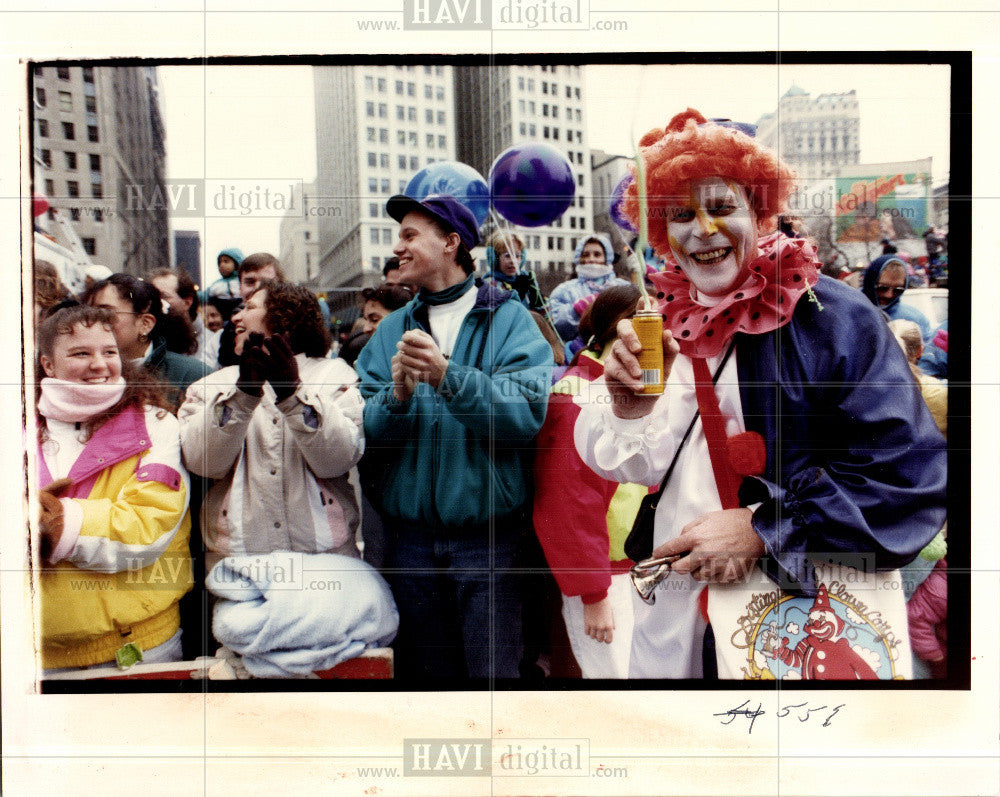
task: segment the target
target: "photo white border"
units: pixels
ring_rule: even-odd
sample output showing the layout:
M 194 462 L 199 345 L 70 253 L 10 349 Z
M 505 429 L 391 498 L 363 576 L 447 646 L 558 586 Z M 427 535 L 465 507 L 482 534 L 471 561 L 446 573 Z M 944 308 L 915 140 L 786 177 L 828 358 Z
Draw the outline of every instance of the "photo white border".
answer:
M 25 67 L 18 59 L 318 54 L 540 51 L 710 51 L 836 49 L 971 50 L 973 54 L 973 465 L 972 690 L 968 692 L 809 692 L 809 703 L 846 704 L 829 726 L 776 719 L 783 695 L 755 691 L 683 692 L 311 693 L 81 695 L 36 695 L 25 589 L 24 533 L 15 506 L 25 510 L 23 459 L 9 452 L 0 469 L 9 516 L 1 546 L 3 785 L 6 793 L 69 792 L 87 795 L 111 788 L 140 789 L 148 795 L 309 792 L 350 795 L 473 794 L 997 794 L 1000 790 L 998 734 L 998 519 L 997 458 L 998 313 L 996 305 L 1000 163 L 997 156 L 1000 16 L 993 2 L 841 2 L 836 10 L 815 12 L 806 0 L 772 5 L 741 1 L 702 3 L 700 12 L 665 12 L 646 0 L 635 0 L 615 15 L 631 20 L 629 35 L 615 39 L 589 32 L 387 34 L 362 38 L 353 25 L 362 3 L 341 3 L 325 13 L 316 2 L 296 2 L 297 13 L 244 13 L 236 3 L 188 3 L 134 2 L 95 3 L 92 8 L 115 11 L 67 11 L 59 3 L 4 4 L 0 93 L 3 97 L 0 238 L 12 264 L 19 245 L 25 187 L 15 154 L 26 147 Z M 402 766 L 402 738 L 589 738 L 591 764 L 629 768 L 629 778 L 359 778 L 357 767 Z M 0 315 L 5 378 L 0 383 L 5 430 L 22 424 L 18 319 L 10 312 Z M 749 735 L 743 721 L 724 727 L 714 715 L 747 699 L 767 710 Z M 664 99 L 665 110 L 682 103 L 683 90 Z

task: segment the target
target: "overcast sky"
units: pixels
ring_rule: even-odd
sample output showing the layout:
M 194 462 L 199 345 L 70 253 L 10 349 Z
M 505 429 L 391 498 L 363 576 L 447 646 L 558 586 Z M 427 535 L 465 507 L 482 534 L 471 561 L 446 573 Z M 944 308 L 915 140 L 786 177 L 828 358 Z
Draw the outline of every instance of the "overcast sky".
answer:
M 948 66 L 893 65 L 740 65 L 588 65 L 586 89 L 589 147 L 631 156 L 635 139 L 653 126 L 662 126 L 674 114 L 691 105 L 708 117 L 726 117 L 751 123 L 776 108 L 778 99 L 793 83 L 813 95 L 856 90 L 861 114 L 861 161 L 865 163 L 933 157 L 933 182 L 944 182 L 948 176 L 950 78 Z M 308 66 L 194 66 L 160 67 L 161 100 L 167 131 L 167 171 L 170 178 L 267 179 L 288 178 L 307 181 L 315 179 L 316 167 L 312 72 Z M 244 219 L 177 220 L 175 228 L 200 230 L 208 280 L 214 279 L 214 257 L 223 247 L 238 246 L 246 253 L 264 250 L 279 254 L 278 219 L 253 217 Z

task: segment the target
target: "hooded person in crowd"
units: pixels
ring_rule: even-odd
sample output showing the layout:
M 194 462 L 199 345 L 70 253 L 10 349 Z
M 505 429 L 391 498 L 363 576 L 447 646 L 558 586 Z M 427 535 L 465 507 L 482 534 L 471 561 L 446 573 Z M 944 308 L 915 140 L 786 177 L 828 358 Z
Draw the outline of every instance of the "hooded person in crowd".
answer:
M 239 248 L 232 247 L 222 250 L 217 257 L 217 267 L 221 276 L 209 286 L 205 292 L 205 298 L 218 297 L 232 304 L 234 309 L 239 303 L 240 298 L 239 281 L 239 268 L 245 257 Z
M 545 302 L 532 273 L 526 269 L 526 254 L 522 238 L 510 231 L 498 231 L 491 236 L 487 243 L 486 255 L 489 272 L 483 281 L 503 290 L 515 292 L 522 303 L 530 310 L 545 312 Z
M 566 343 L 576 338 L 582 314 L 601 290 L 612 285 L 627 284 L 627 281 L 615 276 L 612 264 L 615 256 L 610 240 L 604 234 L 592 234 L 581 237 L 574 253 L 574 262 L 576 277 L 557 286 L 549 296 L 549 308 L 555 327 Z
M 902 302 L 901 298 L 907 289 L 908 271 L 906 263 L 895 253 L 882 255 L 871 262 L 864 274 L 862 285 L 862 291 L 869 300 L 883 311 L 889 320 L 902 319 L 912 321 L 920 327 L 922 338 L 927 342 L 931 336 L 932 329 L 925 315 L 918 309 Z

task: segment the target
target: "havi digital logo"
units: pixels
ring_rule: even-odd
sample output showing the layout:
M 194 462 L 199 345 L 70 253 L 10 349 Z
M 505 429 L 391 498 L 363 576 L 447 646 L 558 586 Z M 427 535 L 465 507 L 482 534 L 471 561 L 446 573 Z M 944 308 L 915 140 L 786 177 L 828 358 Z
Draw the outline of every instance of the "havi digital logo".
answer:
M 404 0 L 404 29 L 415 30 L 461 30 L 490 29 L 492 20 L 491 0 Z
M 492 744 L 490 739 L 464 738 L 449 739 L 435 738 L 404 738 L 404 776 L 487 776 L 491 775 L 492 753 Z

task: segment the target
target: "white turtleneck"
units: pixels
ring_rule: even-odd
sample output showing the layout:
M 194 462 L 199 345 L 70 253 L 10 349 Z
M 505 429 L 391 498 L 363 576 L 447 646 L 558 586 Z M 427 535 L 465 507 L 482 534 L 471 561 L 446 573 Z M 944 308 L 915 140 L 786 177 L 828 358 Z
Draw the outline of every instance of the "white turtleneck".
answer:
M 428 305 L 428 320 L 432 336 L 445 356 L 450 357 L 457 339 L 458 332 L 465 317 L 471 310 L 475 304 L 477 292 L 474 284 L 470 284 L 469 289 L 457 299 L 447 304 L 435 305 Z

